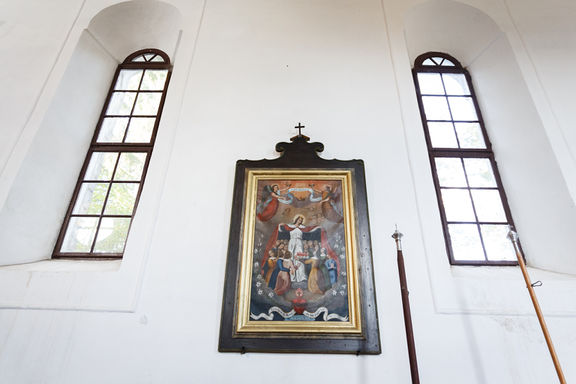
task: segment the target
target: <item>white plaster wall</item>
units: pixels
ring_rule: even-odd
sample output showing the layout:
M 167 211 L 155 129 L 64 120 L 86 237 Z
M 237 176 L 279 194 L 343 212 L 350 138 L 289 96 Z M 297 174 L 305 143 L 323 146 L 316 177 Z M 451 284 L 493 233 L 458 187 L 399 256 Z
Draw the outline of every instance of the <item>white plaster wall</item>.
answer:
M 396 222 L 406 235 L 404 245 L 422 383 L 552 383 L 556 378 L 517 269 L 455 268 L 448 267 L 438 220 L 427 213 L 436 203 L 426 163 L 415 152 L 425 148 L 415 102 L 403 21 L 413 2 L 390 0 L 321 0 L 305 1 L 263 0 L 231 1 L 221 0 L 202 3 L 173 2 L 183 15 L 183 31 L 162 123 L 144 191 L 122 265 L 97 270 L 93 263 L 63 263 L 54 268 L 54 262 L 0 268 L 0 383 L 248 383 L 269 381 L 291 383 L 297 381 L 347 383 L 410 383 L 393 242 L 389 237 Z M 376 284 L 383 353 L 378 356 L 340 356 L 273 354 L 226 354 L 216 353 L 235 160 L 275 157 L 274 144 L 294 134 L 292 126 L 300 120 L 307 125 L 306 134 L 326 145 L 325 158 L 363 158 L 366 165 Z M 576 318 L 568 299 L 574 298 L 574 277 L 532 270 L 546 284 L 538 290 L 568 381 L 576 379 Z M 510 19 L 501 1 L 477 0 L 475 4 L 498 21 Z M 78 20 L 83 24 L 76 36 L 109 1 L 87 0 Z M 70 41 L 43 43 L 49 52 L 64 43 L 63 52 L 73 52 Z M 529 64 L 519 60 L 531 96 L 537 87 L 524 72 Z M 556 174 L 550 176 L 556 189 L 567 188 Z M 55 93 L 59 82 L 49 80 L 47 93 Z M 131 284 L 110 284 L 116 277 L 130 280 Z M 68 61 L 63 59 L 54 72 L 63 73 Z M 510 38 L 513 51 L 523 50 Z M 559 238 L 562 248 L 571 242 Z M 26 22 L 35 24 L 34 14 Z M 520 192 L 509 193 L 511 199 Z

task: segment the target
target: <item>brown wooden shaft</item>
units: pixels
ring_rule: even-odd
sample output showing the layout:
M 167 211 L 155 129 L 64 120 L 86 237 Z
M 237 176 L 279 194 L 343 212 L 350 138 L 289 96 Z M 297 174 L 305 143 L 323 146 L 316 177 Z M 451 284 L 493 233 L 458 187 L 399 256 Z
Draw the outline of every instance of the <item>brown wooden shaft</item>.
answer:
M 412 384 L 420 384 L 418 370 L 416 353 L 411 315 L 409 299 L 409 292 L 407 286 L 407 282 L 404 263 L 402 250 L 400 248 L 398 240 L 396 240 L 398 250 L 397 253 L 397 259 L 400 283 L 405 327 L 411 374 L 412 380 Z
M 551 356 L 560 382 L 562 384 L 566 384 L 566 382 L 559 360 L 556 354 L 554 346 L 549 333 L 537 298 L 533 289 L 523 257 L 518 247 L 517 243 L 514 240 L 513 243 L 518 261 L 520 267 L 535 310 L 543 333 Z

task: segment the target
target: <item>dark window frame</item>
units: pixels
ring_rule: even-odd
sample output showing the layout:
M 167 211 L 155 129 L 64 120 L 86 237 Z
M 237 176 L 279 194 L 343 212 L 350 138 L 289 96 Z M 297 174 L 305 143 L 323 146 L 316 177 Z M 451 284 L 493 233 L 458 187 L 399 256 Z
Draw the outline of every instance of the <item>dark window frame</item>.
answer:
M 486 189 L 498 190 L 508 225 L 514 228 L 514 223 L 495 157 L 478 102 L 470 74 L 457 59 L 447 54 L 439 52 L 428 52 L 417 57 L 412 72 L 421 117 L 424 130 L 430 164 L 441 218 L 446 249 L 451 265 L 471 265 L 480 266 L 484 265 L 505 266 L 513 266 L 518 265 L 517 261 L 499 260 L 488 260 L 483 238 L 480 232 L 480 239 L 485 260 L 455 260 L 451 242 L 446 214 L 442 200 L 440 181 L 436 167 L 435 158 L 441 157 L 464 158 L 489 158 L 497 186 Z M 433 148 L 428 125 L 428 121 L 439 122 L 460 122 L 456 120 L 427 120 L 422 97 L 428 95 L 421 93 L 418 77 L 418 73 L 446 73 L 463 74 L 466 79 L 470 94 L 477 116 L 477 121 L 480 127 L 486 149 L 448 148 Z M 455 66 L 444 66 L 440 65 L 430 66 L 423 64 L 426 59 L 438 57 L 451 61 Z M 478 220 L 475 207 L 473 206 L 476 222 L 461 222 L 459 223 L 490 224 L 490 222 Z M 449 224 L 457 224 L 460 222 L 452 221 Z M 460 189 L 472 190 L 464 187 Z M 475 186 L 473 189 L 482 189 Z
M 154 146 L 172 72 L 172 65 L 167 54 L 157 49 L 142 49 L 131 54 L 117 67 L 104 103 L 88 150 L 81 169 L 52 254 L 52 259 L 70 259 L 99 260 L 122 259 L 129 234 L 146 178 L 147 172 Z M 99 217 L 90 252 L 60 252 L 71 218 L 75 216 L 73 212 L 82 184 L 87 182 L 84 178 L 92 156 L 93 152 L 118 152 L 119 154 L 112 174 L 114 174 L 118 166 L 121 153 L 126 152 L 141 152 L 147 154 L 139 181 L 122 180 L 121 183 L 139 183 L 139 185 L 131 215 L 116 215 L 104 214 L 104 209 L 114 182 L 120 182 L 112 179 L 108 181 L 109 185 L 101 213 L 92 215 L 88 214 L 75 215 L 85 217 Z M 140 90 L 127 92 L 142 93 L 153 92 L 162 94 L 156 115 L 137 115 L 137 118 L 154 117 L 155 120 L 149 143 L 116 143 L 108 142 L 99 144 L 98 140 L 104 117 L 134 117 L 135 99 L 130 115 L 107 115 L 106 112 L 111 100 L 118 77 L 121 71 L 126 69 L 154 69 L 167 70 L 166 79 L 162 91 L 152 91 Z M 93 252 L 100 228 L 100 221 L 105 217 L 120 217 L 131 218 L 126 237 L 126 241 L 122 252 L 110 253 Z M 160 57 L 161 61 L 144 61 L 134 62 L 133 59 L 146 54 L 152 54 Z M 122 142 L 126 139 L 128 132 L 127 127 Z M 139 89 L 144 77 L 143 75 L 140 80 Z

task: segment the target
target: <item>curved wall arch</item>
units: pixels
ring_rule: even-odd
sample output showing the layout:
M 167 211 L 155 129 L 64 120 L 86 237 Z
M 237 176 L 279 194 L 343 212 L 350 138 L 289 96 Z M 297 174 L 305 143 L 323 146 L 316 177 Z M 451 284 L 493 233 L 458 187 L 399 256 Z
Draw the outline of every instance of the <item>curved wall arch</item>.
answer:
M 562 273 L 576 274 L 576 259 L 572 256 L 576 241 L 571 234 L 576 230 L 576 213 L 556 159 L 545 132 L 544 127 L 525 82 L 507 37 L 494 20 L 481 10 L 459 2 L 446 0 L 433 0 L 416 5 L 405 16 L 405 34 L 407 50 L 412 64 L 417 56 L 428 51 L 445 52 L 457 58 L 470 72 L 499 167 L 512 212 L 528 262 L 531 266 Z M 560 236 L 565 240 L 559 242 L 549 241 Z
M 82 32 L 49 107 L 37 131 L 13 183 L 5 203 L 0 211 L 0 265 L 19 264 L 49 259 L 76 181 L 116 67 L 131 53 L 144 48 L 157 48 L 167 53 L 173 63 L 182 24 L 182 17 L 178 9 L 171 5 L 160 1 L 128 1 L 107 7 L 93 17 L 87 29 Z

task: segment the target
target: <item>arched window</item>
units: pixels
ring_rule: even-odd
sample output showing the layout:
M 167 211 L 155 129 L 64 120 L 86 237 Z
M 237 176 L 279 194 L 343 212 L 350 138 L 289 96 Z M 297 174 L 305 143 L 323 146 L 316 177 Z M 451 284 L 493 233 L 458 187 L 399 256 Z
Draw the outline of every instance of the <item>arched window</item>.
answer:
M 413 72 L 429 155 L 444 231 L 447 251 L 452 264 L 481 264 L 514 265 L 516 258 L 512 246 L 507 238 L 508 226 L 513 224 L 511 215 L 492 149 L 477 102 L 469 73 L 456 59 L 443 53 L 431 52 L 420 56 L 416 59 Z
M 147 49 L 130 54 L 117 69 L 76 186 L 53 253 L 53 258 L 122 258 L 128 234 L 138 203 L 154 144 L 171 72 L 170 60 L 163 51 Z

